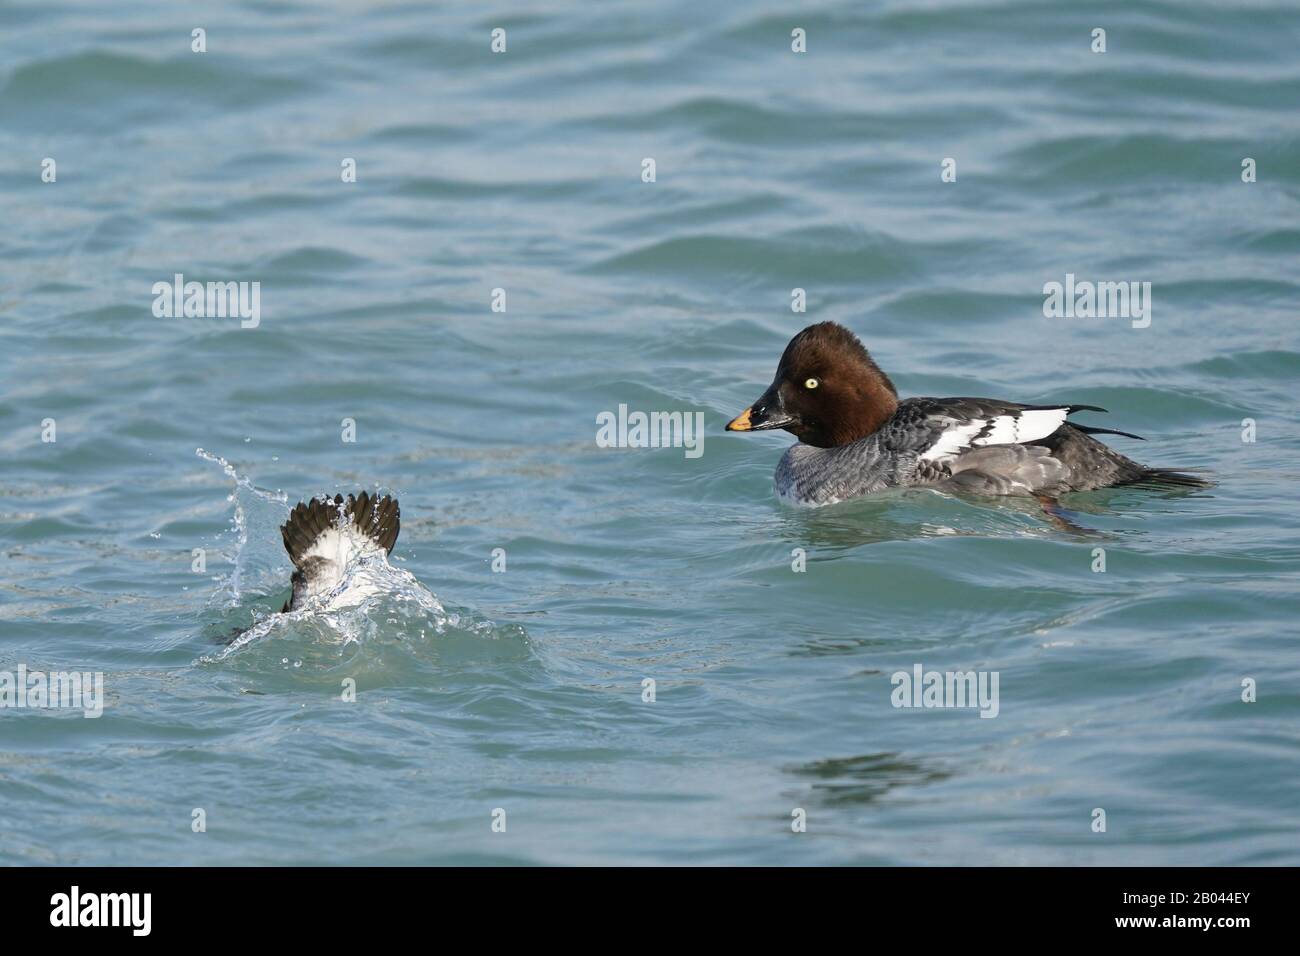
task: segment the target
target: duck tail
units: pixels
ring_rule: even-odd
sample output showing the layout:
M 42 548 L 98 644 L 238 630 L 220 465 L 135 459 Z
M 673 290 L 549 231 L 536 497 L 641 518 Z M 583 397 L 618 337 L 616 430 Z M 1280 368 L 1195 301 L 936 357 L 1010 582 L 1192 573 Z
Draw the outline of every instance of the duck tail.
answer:
M 1092 435 L 1097 434 L 1111 434 L 1141 440 L 1146 440 L 1142 436 L 1118 430 L 1092 426 L 1083 425 L 1072 422 L 1071 427 L 1086 434 Z M 1091 406 L 1073 406 L 1073 408 L 1086 407 Z
M 1215 487 L 1217 483 L 1208 477 L 1193 473 L 1164 468 L 1143 468 L 1139 475 L 1125 484 L 1154 488 L 1177 489 L 1207 489 Z
M 341 519 L 389 553 L 393 550 L 400 528 L 400 517 L 397 499 L 387 496 L 372 496 L 363 491 L 359 496 L 352 495 L 317 498 L 305 503 L 301 502 L 291 511 L 288 519 L 281 528 L 284 545 L 292 562 L 297 568 L 319 537 L 327 531 L 338 527 Z

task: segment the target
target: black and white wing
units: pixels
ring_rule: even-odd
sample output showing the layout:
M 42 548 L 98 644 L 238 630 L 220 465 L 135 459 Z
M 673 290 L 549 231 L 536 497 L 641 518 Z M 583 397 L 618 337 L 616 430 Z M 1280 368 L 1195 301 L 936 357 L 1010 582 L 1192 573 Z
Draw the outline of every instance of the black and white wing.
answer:
M 970 398 L 947 398 L 943 399 L 912 399 L 900 404 L 898 411 L 887 426 L 892 432 L 885 437 L 887 446 L 915 457 L 919 466 L 939 470 L 965 453 L 991 446 L 1022 445 L 1048 438 L 1064 425 L 1069 415 L 1080 410 L 1106 411 L 1098 407 L 1087 405 L 1025 405 L 995 400 Z
M 387 496 L 372 496 L 364 491 L 358 496 L 323 497 L 297 504 L 281 528 L 284 545 L 295 567 L 292 577 L 293 594 L 282 610 L 294 610 L 306 603 L 311 597 L 328 592 L 342 582 L 348 566 L 364 555 L 380 550 L 391 553 L 400 529 L 400 516 L 397 499 Z

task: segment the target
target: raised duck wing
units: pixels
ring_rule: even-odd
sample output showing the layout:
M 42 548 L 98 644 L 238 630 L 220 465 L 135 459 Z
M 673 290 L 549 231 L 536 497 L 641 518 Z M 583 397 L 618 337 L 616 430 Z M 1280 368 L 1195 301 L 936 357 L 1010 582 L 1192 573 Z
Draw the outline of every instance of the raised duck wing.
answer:
M 292 578 L 293 594 L 283 610 L 297 609 L 314 596 L 327 593 L 343 581 L 348 567 L 369 554 L 392 551 L 400 529 L 400 517 L 397 500 L 389 496 L 372 496 L 364 491 L 359 495 L 324 497 L 298 503 L 281 529 L 286 550 L 295 566 Z

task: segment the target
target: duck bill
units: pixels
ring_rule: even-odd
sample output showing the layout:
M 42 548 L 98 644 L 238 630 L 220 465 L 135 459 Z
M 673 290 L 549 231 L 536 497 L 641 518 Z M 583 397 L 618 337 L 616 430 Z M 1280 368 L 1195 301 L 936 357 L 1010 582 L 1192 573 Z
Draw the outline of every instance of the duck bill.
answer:
M 779 429 L 794 423 L 795 419 L 786 412 L 775 382 L 762 396 L 725 426 L 727 431 L 751 431 Z

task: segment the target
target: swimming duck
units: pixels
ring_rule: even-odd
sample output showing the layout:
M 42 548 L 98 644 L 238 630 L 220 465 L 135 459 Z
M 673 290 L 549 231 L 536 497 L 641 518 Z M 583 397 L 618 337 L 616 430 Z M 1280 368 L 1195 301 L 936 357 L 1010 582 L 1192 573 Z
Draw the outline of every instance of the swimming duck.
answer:
M 1192 475 L 1140 465 L 1090 436 L 1104 433 L 1140 439 L 1130 433 L 1067 422 L 1067 417 L 1079 411 L 1106 411 L 1093 405 L 1031 405 L 981 398 L 898 398 L 896 388 L 852 332 L 831 321 L 803 328 L 787 345 L 769 389 L 725 427 L 730 431 L 785 429 L 800 439 L 779 460 L 774 483 L 780 498 L 799 505 L 824 505 L 897 487 L 917 486 L 985 495 L 1037 496 L 1048 511 L 1060 494 L 1119 485 L 1146 485 L 1203 488 L 1212 483 Z
M 398 501 L 390 496 L 371 496 L 364 491 L 358 496 L 320 498 L 298 503 L 281 528 L 284 545 L 295 568 L 291 576 L 292 594 L 281 612 L 296 610 L 317 599 L 328 609 L 353 606 L 383 589 L 369 565 L 374 559 L 387 556 L 393 550 L 400 528 Z M 347 586 L 339 590 L 346 578 Z

